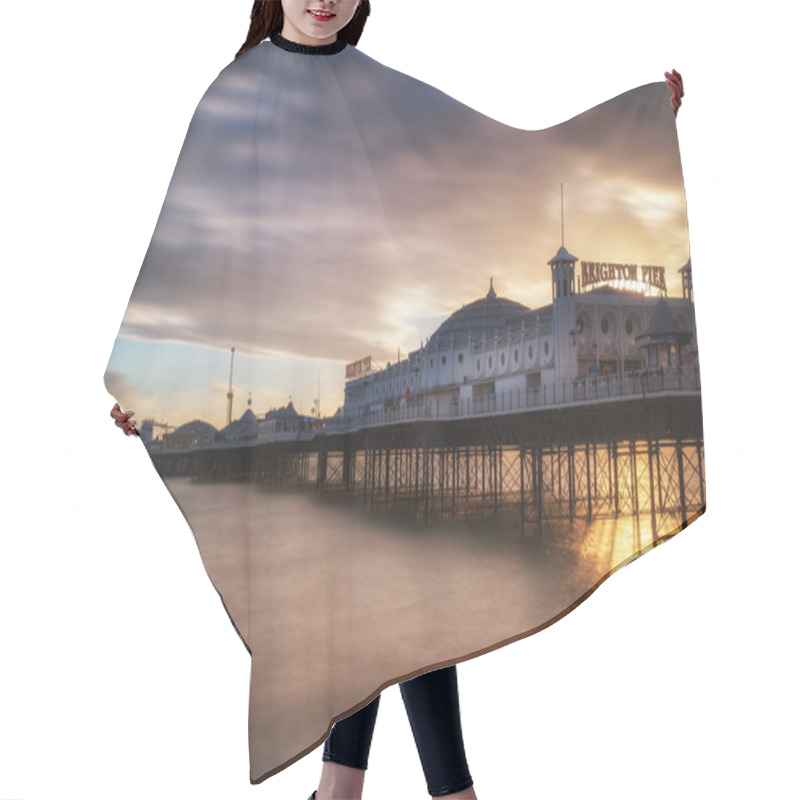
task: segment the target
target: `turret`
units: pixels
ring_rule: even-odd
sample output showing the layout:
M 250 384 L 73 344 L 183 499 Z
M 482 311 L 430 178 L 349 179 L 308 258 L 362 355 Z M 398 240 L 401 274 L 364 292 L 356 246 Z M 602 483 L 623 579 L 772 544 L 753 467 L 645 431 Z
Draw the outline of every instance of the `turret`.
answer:
M 684 266 L 679 269 L 682 277 L 682 294 L 683 298 L 693 302 L 693 291 L 692 276 L 691 257 Z
M 554 303 L 560 298 L 575 296 L 575 265 L 577 258 L 569 253 L 562 244 L 556 255 L 547 262 L 551 266 L 552 286 L 552 294 Z

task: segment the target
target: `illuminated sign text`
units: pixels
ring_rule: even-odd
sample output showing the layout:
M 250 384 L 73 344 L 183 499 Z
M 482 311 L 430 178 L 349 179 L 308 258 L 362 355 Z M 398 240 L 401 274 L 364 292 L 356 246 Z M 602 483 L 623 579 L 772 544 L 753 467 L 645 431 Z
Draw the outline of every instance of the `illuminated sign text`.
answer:
M 367 356 L 346 365 L 346 379 L 350 380 L 361 376 L 367 374 L 371 371 L 371 356 Z
M 593 262 L 581 261 L 581 286 L 586 287 L 602 283 L 622 282 L 642 284 L 646 287 L 652 287 L 666 292 L 667 288 L 666 283 L 665 268 L 661 266 Z

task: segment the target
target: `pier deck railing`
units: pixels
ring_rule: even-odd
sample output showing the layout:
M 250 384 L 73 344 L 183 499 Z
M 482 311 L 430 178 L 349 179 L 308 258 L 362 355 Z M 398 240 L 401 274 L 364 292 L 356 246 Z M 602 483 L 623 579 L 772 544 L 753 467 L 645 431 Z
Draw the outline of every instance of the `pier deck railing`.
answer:
M 337 419 L 324 420 L 320 425 L 295 432 L 286 432 L 270 437 L 255 437 L 176 448 L 182 450 L 230 448 L 276 441 L 311 441 L 321 433 L 340 434 L 420 420 L 445 420 L 518 413 L 522 411 L 549 408 L 557 406 L 585 406 L 624 398 L 656 396 L 665 393 L 698 393 L 700 389 L 700 375 L 696 366 L 628 373 L 624 375 L 591 376 L 556 385 L 500 392 L 483 398 L 461 399 L 434 398 L 402 405 L 398 408 L 363 412 Z
M 345 433 L 367 428 L 419 420 L 442 420 L 481 416 L 492 416 L 563 405 L 589 405 L 604 401 L 636 396 L 643 397 L 669 392 L 696 393 L 700 391 L 700 375 L 696 366 L 645 371 L 623 375 L 592 376 L 556 385 L 507 391 L 481 398 L 454 399 L 438 398 L 404 405 L 395 409 L 384 409 L 348 416 L 342 419 L 325 421 L 322 430 L 329 433 Z M 307 434 L 310 440 L 316 432 Z

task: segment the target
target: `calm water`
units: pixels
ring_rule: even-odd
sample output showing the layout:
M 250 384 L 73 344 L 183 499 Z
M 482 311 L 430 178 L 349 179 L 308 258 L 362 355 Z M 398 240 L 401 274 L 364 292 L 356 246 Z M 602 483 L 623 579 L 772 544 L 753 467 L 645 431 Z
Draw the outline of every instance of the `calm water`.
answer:
M 593 525 L 544 529 L 542 536 L 521 536 L 518 523 L 500 524 L 492 518 L 482 523 L 411 527 L 331 501 L 318 502 L 310 492 L 262 491 L 249 484 L 196 484 L 187 479 L 169 479 L 166 484 L 192 525 L 207 571 L 253 654 L 250 721 L 252 771 L 259 775 L 325 736 L 331 719 L 352 711 L 386 684 L 419 673 L 445 661 L 479 653 L 530 632 L 559 616 L 636 550 L 634 527 L 630 519 L 597 521 Z

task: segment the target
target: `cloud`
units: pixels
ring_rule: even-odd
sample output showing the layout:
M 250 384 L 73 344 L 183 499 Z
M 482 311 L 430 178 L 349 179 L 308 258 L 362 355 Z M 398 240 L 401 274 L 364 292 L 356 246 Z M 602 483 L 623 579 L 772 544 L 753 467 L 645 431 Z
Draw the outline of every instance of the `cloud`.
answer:
M 202 99 L 190 127 L 122 327 L 124 337 L 224 348 L 234 345 L 253 353 L 347 361 L 371 352 L 383 358 L 432 334 L 431 323 L 486 292 L 490 275 L 502 293 L 534 307 L 550 301 L 548 260 L 560 245 L 560 183 L 565 183 L 567 245 L 579 258 L 665 264 L 673 272 L 687 259 L 685 211 L 676 142 L 662 86 L 641 87 L 546 131 L 521 131 L 489 119 L 422 83 L 382 67 L 354 50 L 348 59 L 328 60 L 275 58 L 275 48 L 264 47 L 227 67 Z
M 126 375 L 118 371 L 110 369 L 105 373 L 104 380 L 105 386 L 110 395 L 119 401 L 124 410 L 131 410 L 142 409 L 150 402 L 150 398 L 141 393 L 135 386 L 132 386 Z

